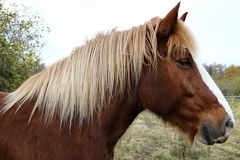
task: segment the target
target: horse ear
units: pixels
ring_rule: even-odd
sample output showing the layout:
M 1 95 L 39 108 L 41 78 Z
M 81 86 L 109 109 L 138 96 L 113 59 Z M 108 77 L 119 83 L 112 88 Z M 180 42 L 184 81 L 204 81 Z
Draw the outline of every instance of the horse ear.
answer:
M 178 19 L 177 20 L 178 16 L 178 11 L 180 6 L 180 2 L 161 20 L 161 21 L 158 28 L 158 33 L 157 33 L 159 38 L 164 38 L 168 37 L 173 30 L 176 24 Z
M 185 12 L 179 19 L 183 21 L 183 23 L 186 19 L 186 15 L 187 17 L 188 12 Z

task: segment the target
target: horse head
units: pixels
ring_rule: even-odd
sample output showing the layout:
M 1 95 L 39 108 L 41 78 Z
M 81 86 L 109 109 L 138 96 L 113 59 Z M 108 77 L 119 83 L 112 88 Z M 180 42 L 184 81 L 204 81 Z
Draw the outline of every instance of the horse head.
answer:
M 192 142 L 196 136 L 202 143 L 210 145 L 216 143 L 222 143 L 226 141 L 230 134 L 231 129 L 235 126 L 232 112 L 228 104 L 223 95 L 209 75 L 199 62 L 192 48 L 192 44 L 184 44 L 184 40 L 188 41 L 188 37 L 181 38 L 181 33 L 186 31 L 182 30 L 180 26 L 184 25 L 184 23 L 187 13 L 183 14 L 179 20 L 178 17 L 178 12 L 180 4 L 177 4 L 163 19 L 157 18 L 153 18 L 150 23 L 157 29 L 157 49 L 160 56 L 158 57 L 155 69 L 149 66 L 145 65 L 143 69 L 143 74 L 140 83 L 139 92 L 140 102 L 143 107 L 150 110 L 155 113 L 165 121 L 175 126 L 189 137 Z

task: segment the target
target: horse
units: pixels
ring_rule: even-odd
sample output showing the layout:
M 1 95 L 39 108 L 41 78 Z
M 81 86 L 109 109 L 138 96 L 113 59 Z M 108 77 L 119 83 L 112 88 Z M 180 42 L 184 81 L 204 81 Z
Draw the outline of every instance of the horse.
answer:
M 185 25 L 186 13 L 178 19 L 179 2 L 164 18 L 156 17 L 141 25 L 124 31 L 113 30 L 105 34 L 99 34 L 93 39 L 88 41 L 82 46 L 75 49 L 70 56 L 61 60 L 29 78 L 17 89 L 10 93 L 0 92 L 1 115 L 0 120 L 0 160 L 80 160 L 112 160 L 114 156 L 114 146 L 140 112 L 148 109 L 164 121 L 177 128 L 186 135 L 186 139 L 192 142 L 196 139 L 207 145 L 212 145 L 216 143 L 222 143 L 226 141 L 235 125 L 233 114 L 225 98 L 206 70 L 202 66 L 196 53 L 196 46 L 191 32 Z

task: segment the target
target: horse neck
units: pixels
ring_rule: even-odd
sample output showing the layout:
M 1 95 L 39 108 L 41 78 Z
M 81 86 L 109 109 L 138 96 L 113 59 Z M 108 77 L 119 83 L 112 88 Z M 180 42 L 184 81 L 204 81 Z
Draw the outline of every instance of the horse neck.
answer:
M 119 96 L 113 98 L 106 110 L 102 113 L 101 120 L 101 127 L 104 131 L 106 135 L 107 139 L 107 143 L 109 147 L 113 149 L 115 145 L 120 138 L 124 133 L 136 117 L 143 109 L 138 103 L 138 101 L 134 93 L 126 98 L 119 98 Z
M 7 94 L 5 92 L 1 92 L 0 90 L 0 107 L 4 106 L 2 105 L 3 101 L 3 99 Z

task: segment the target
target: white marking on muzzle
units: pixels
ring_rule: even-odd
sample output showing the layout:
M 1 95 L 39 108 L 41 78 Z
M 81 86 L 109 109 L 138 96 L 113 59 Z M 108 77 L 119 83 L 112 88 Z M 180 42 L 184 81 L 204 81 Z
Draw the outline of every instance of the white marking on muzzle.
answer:
M 231 118 L 232 121 L 235 127 L 235 122 L 234 118 L 233 113 L 227 101 L 222 93 L 218 87 L 215 83 L 214 81 L 203 66 L 202 65 L 199 60 L 195 59 L 194 60 L 195 62 L 199 71 L 203 81 L 208 87 L 217 98 L 219 103 L 223 106 L 225 110 Z

